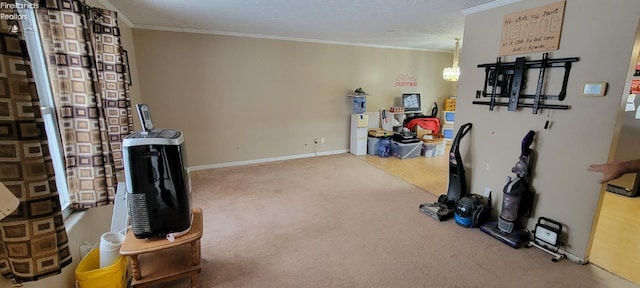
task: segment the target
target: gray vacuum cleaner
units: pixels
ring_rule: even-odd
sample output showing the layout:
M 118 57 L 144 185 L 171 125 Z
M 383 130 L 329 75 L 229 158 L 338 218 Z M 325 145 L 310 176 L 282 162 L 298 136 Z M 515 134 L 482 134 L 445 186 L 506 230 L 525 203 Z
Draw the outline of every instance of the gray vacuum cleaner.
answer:
M 529 147 L 532 143 L 535 135 L 535 131 L 529 131 L 522 140 L 521 155 L 512 170 L 516 175 L 515 179 L 508 175 L 506 184 L 503 190 L 504 194 L 502 204 L 502 209 L 498 221 L 490 222 L 481 226 L 480 229 L 484 232 L 510 246 L 514 248 L 519 248 L 524 243 L 529 242 L 529 231 L 518 222 L 520 217 L 530 217 L 533 203 L 533 193 L 529 188 L 529 178 L 532 156 L 532 151 Z

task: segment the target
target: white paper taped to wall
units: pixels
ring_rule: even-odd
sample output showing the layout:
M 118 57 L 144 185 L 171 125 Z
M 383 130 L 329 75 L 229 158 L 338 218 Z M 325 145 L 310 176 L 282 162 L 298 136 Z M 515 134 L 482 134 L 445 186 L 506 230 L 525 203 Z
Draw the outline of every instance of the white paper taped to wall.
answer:
M 636 111 L 635 102 L 635 100 L 636 94 L 629 94 L 626 103 L 625 108 L 625 112 Z M 637 119 L 637 114 L 636 117 Z

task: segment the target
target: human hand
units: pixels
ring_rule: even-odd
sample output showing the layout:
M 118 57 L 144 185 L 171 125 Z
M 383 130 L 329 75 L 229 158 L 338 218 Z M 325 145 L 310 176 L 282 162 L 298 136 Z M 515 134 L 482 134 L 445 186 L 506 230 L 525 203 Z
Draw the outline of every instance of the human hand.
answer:
M 602 184 L 607 182 L 618 178 L 625 174 L 625 170 L 622 164 L 615 162 L 610 163 L 600 164 L 593 164 L 589 166 L 588 171 L 600 172 L 603 173 L 603 177 L 601 178 L 600 183 Z

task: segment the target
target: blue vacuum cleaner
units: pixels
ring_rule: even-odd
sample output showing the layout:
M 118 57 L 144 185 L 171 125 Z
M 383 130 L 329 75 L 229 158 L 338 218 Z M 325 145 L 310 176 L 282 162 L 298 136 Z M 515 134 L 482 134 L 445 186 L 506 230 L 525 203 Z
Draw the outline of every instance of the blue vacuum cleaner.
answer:
M 519 217 L 530 217 L 533 204 L 533 198 L 534 194 L 529 188 L 529 178 L 532 156 L 532 149 L 528 148 L 532 144 L 535 134 L 531 129 L 522 140 L 521 155 L 512 170 L 516 175 L 516 178 L 507 177 L 507 183 L 503 190 L 504 194 L 502 204 L 502 209 L 498 221 L 490 222 L 481 226 L 480 229 L 484 232 L 510 246 L 517 249 L 530 240 L 529 231 L 518 222 Z

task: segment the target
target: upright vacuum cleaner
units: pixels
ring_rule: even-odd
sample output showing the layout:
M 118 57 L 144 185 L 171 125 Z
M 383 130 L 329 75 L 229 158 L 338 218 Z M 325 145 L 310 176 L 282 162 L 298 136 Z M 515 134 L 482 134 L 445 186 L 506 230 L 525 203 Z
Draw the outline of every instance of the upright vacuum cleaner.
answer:
M 516 178 L 507 177 L 507 183 L 503 190 L 504 194 L 502 204 L 502 209 L 498 221 L 490 222 L 480 227 L 482 231 L 510 246 L 514 248 L 518 248 L 529 240 L 529 232 L 517 221 L 521 217 L 530 217 L 533 203 L 533 198 L 534 194 L 529 188 L 529 177 L 532 159 L 532 151 L 529 147 L 532 143 L 535 135 L 535 131 L 529 131 L 522 140 L 521 155 L 512 170 L 516 175 Z
M 440 195 L 437 202 L 431 203 L 424 203 L 419 206 L 419 210 L 423 213 L 439 221 L 443 221 L 452 217 L 455 211 L 456 207 L 458 201 L 467 194 L 467 188 L 464 167 L 459 148 L 460 141 L 470 130 L 472 126 L 471 122 L 461 125 L 450 149 L 449 158 L 449 178 L 447 194 Z

